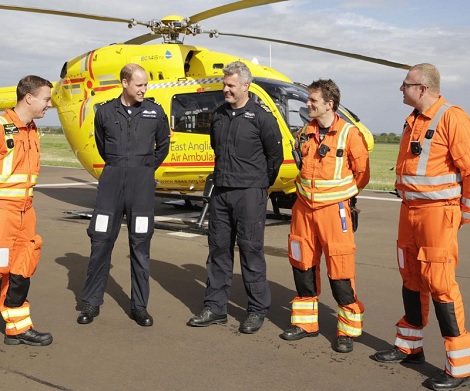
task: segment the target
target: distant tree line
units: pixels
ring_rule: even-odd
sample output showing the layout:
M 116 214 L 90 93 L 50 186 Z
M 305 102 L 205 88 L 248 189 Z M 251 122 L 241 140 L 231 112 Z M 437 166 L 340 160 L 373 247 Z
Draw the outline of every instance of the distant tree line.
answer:
M 63 134 L 63 130 L 62 127 L 58 126 L 49 126 L 45 127 L 39 127 L 39 130 L 41 134 Z
M 374 143 L 381 144 L 399 144 L 400 142 L 400 136 L 395 134 L 395 133 L 382 133 L 379 135 L 373 135 L 374 141 Z
M 393 133 L 382 133 L 379 135 L 373 134 L 374 143 L 381 144 L 399 144 L 400 140 L 400 136 Z M 46 127 L 40 127 L 39 129 L 42 134 L 63 134 L 63 129 L 59 126 L 48 126 Z

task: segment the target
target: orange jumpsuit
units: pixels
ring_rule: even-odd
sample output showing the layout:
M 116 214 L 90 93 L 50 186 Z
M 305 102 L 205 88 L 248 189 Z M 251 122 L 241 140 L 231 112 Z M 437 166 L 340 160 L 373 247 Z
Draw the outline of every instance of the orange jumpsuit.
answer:
M 462 298 L 455 277 L 455 270 L 458 263 L 458 251 L 457 234 L 460 224 L 470 223 L 470 117 L 459 107 L 449 105 L 441 96 L 437 102 L 424 112 L 413 111 L 406 121 L 396 165 L 396 188 L 402 200 L 398 232 L 397 251 L 397 261 L 403 281 L 402 291 L 405 315 L 398 321 L 395 345 L 406 354 L 418 353 L 423 348 L 423 328 L 427 325 L 431 295 L 441 333 L 445 340 L 446 359 L 445 372 L 456 378 L 470 376 L 470 335 L 465 328 L 465 318 Z
M 42 243 L 41 239 L 36 233 L 36 216 L 32 205 L 33 187 L 36 182 L 39 171 L 39 142 L 38 131 L 33 121 L 29 126 L 23 124 L 14 111 L 8 109 L 0 118 L 0 267 L 1 282 L 0 301 L 0 311 L 6 323 L 5 335 L 15 335 L 20 334 L 33 327 L 27 298 L 30 282 L 30 278 L 34 273 L 39 260 Z
M 337 336 L 343 335 L 354 337 L 361 336 L 364 306 L 357 298 L 355 291 L 355 246 L 349 205 L 348 201 L 367 185 L 370 176 L 368 148 L 363 136 L 357 128 L 335 115 L 335 119 L 324 139 L 320 141 L 318 125 L 316 120 L 311 121 L 297 136 L 301 145 L 302 167 L 296 180 L 297 198 L 292 210 L 291 228 L 288 243 L 288 254 L 293 270 L 297 293 L 292 303 L 291 323 L 309 332 L 318 332 L 318 297 L 321 293 L 320 278 L 320 258 L 324 251 L 329 279 L 333 295 L 338 304 Z

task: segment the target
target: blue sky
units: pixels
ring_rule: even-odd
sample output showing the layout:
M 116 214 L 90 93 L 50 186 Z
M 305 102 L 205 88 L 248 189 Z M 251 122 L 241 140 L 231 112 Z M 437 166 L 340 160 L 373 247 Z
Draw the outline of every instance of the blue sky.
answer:
M 431 62 L 440 69 L 442 78 L 441 92 L 448 100 L 470 112 L 470 100 L 468 92 L 470 88 L 470 2 L 462 0 L 439 1 L 435 0 L 361 0 L 320 2 L 315 0 L 291 0 L 271 5 L 267 5 L 214 17 L 201 22 L 203 29 L 217 29 L 224 32 L 254 35 L 293 41 L 381 58 L 413 65 L 422 62 Z M 400 133 L 404 119 L 411 109 L 403 104 L 399 86 L 406 75 L 406 71 L 308 50 L 263 42 L 225 37 L 210 40 L 207 36 L 189 37 L 184 42 L 236 55 L 248 59 L 257 58 L 260 64 L 269 65 L 296 81 L 307 83 L 319 78 L 331 78 L 337 82 L 342 92 L 342 103 L 356 113 L 374 133 L 389 132 Z M 80 54 L 110 43 L 124 41 L 147 32 L 142 26 L 129 30 L 125 24 L 71 19 L 55 16 L 0 11 L 0 32 L 2 36 L 2 49 L 0 86 L 15 85 L 23 75 L 34 73 L 57 82 L 63 62 Z M 210 0 L 142 0 L 135 2 L 120 0 L 103 0 L 92 2 L 85 0 L 66 1 L 62 0 L 10 0 L 9 4 L 54 9 L 141 20 L 158 19 L 170 14 L 189 16 L 227 3 L 226 1 Z M 38 123 L 43 126 L 59 124 L 56 113 L 50 113 Z

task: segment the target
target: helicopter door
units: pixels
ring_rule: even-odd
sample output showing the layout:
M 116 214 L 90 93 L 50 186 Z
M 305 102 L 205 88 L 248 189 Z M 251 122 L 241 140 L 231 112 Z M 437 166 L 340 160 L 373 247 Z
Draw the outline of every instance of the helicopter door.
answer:
M 170 126 L 172 130 L 169 154 L 164 163 L 166 167 L 164 175 L 160 182 L 182 190 L 197 190 L 204 186 L 206 176 L 213 172 L 215 155 L 210 145 L 209 131 L 213 112 L 225 100 L 222 91 L 211 91 L 202 93 L 182 93 L 176 94 L 171 98 L 170 119 Z

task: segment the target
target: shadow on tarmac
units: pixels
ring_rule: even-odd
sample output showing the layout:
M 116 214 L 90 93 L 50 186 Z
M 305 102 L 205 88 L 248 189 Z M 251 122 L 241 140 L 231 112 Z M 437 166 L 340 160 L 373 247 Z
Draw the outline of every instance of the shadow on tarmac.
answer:
M 79 188 L 45 188 L 37 187 L 34 191 L 38 193 L 41 193 L 51 198 L 70 204 L 74 205 L 80 209 L 93 209 L 95 205 L 97 190 L 96 188 L 87 188 L 83 187 Z
M 196 264 L 185 264 L 181 266 L 157 260 L 151 260 L 151 277 L 160 284 L 162 288 L 178 300 L 189 309 L 188 320 L 192 315 L 200 312 L 203 307 L 203 300 L 206 283 L 206 268 Z M 282 330 L 290 326 L 290 302 L 294 297 L 296 292 L 270 280 L 272 304 L 267 316 L 270 321 Z M 228 313 L 241 323 L 246 317 L 245 309 L 247 304 L 246 295 L 243 286 L 241 274 L 233 273 L 230 301 L 228 305 Z M 336 340 L 336 331 L 337 319 L 336 310 L 319 302 L 319 315 L 320 333 L 333 345 Z M 356 343 L 365 345 L 376 351 L 393 348 L 388 342 L 364 331 Z M 427 362 L 421 365 L 405 364 L 398 364 L 404 367 L 412 369 L 425 376 L 431 376 L 439 369 Z M 397 364 L 380 364 L 388 368 Z
M 188 308 L 188 319 L 202 309 L 206 277 L 206 269 L 198 264 L 184 264 L 180 266 L 166 262 L 150 259 L 150 276 L 164 289 Z M 272 300 L 272 305 L 266 317 L 282 331 L 290 325 L 290 302 L 295 295 L 295 291 L 270 280 Z M 86 275 L 89 258 L 75 253 L 66 253 L 64 257 L 57 258 L 56 262 L 67 269 L 68 281 L 67 288 L 75 294 L 76 309 L 80 311 L 81 303 L 80 297 Z M 230 301 L 228 305 L 228 313 L 241 323 L 246 317 L 245 309 L 247 302 L 241 275 L 235 272 L 233 276 Z M 319 313 L 320 333 L 333 345 L 336 338 L 336 327 L 337 321 L 336 310 L 319 302 Z M 115 300 L 125 313 L 130 314 L 130 298 L 110 274 L 105 292 Z M 376 351 L 393 347 L 387 342 L 364 331 L 355 343 L 365 345 Z M 413 370 L 427 377 L 432 376 L 440 369 L 425 361 L 422 365 L 404 364 L 399 365 Z M 377 363 L 381 366 L 390 369 L 398 364 Z M 0 327 L 2 327 L 0 318 Z
M 73 253 L 66 253 L 64 257 L 57 258 L 55 262 L 67 268 L 68 282 L 67 288 L 75 294 L 76 308 L 77 312 L 81 310 L 81 293 L 86 279 L 89 257 L 85 257 L 79 254 Z M 107 282 L 106 293 L 109 295 L 116 301 L 126 314 L 130 315 L 130 298 L 127 294 L 110 274 Z

